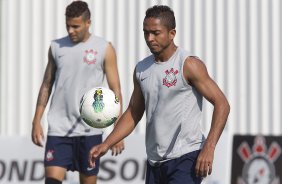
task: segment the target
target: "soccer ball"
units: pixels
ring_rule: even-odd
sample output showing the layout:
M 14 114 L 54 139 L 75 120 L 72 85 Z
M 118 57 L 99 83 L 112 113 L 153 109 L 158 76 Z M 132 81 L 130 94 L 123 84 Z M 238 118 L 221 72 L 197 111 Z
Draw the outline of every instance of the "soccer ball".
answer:
M 94 128 L 104 128 L 109 126 L 113 124 L 117 119 L 119 115 L 120 111 L 120 103 L 119 98 L 115 95 L 113 91 L 107 88 L 101 87 L 95 87 L 84 94 L 81 99 L 80 104 L 80 114 L 85 123 Z

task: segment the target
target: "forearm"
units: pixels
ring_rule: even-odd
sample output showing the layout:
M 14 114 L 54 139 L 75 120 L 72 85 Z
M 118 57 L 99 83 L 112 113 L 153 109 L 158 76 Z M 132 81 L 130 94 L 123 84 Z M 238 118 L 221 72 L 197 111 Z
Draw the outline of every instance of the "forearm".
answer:
M 213 113 L 211 126 L 210 131 L 206 140 L 205 146 L 209 146 L 210 147 L 215 148 L 216 145 L 219 139 L 226 124 L 227 119 L 230 111 L 230 107 L 227 101 L 218 105 L 215 104 Z
M 103 143 L 105 144 L 110 148 L 117 143 L 122 140 L 126 137 L 133 131 L 135 127 L 138 122 L 135 122 L 133 118 L 132 117 L 131 113 L 128 109 L 120 118 L 113 130 Z
M 47 85 L 43 83 L 40 89 L 38 97 L 36 106 L 35 115 L 33 121 L 33 123 L 37 123 L 40 122 L 41 118 L 42 118 L 43 114 L 48 102 L 49 98 L 51 94 L 51 86 Z

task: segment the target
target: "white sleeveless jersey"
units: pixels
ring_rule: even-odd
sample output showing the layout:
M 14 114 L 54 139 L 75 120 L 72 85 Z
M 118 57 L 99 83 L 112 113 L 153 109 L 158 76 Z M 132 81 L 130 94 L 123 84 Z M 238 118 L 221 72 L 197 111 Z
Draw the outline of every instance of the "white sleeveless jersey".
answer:
M 55 63 L 57 68 L 53 90 L 53 93 L 49 111 L 47 117 L 49 127 L 48 128 L 48 135 L 55 136 L 84 136 L 102 134 L 102 130 L 91 128 L 83 122 L 79 114 L 80 101 L 83 94 L 92 88 L 103 85 L 104 75 L 104 59 L 106 47 L 108 43 L 103 39 L 92 34 L 86 42 L 73 43 L 68 36 L 51 42 L 51 49 Z
M 153 55 L 152 55 L 139 62 L 136 67 L 136 77 L 142 91 L 145 100 L 146 112 L 146 149 L 148 160 L 152 163 L 159 161 L 163 161 L 179 157 L 190 152 L 201 149 L 205 139 L 200 127 L 202 116 L 202 96 L 198 93 L 196 89 L 188 84 L 183 75 L 183 65 L 186 58 L 191 55 L 186 51 L 179 47 L 167 62 L 155 62 Z

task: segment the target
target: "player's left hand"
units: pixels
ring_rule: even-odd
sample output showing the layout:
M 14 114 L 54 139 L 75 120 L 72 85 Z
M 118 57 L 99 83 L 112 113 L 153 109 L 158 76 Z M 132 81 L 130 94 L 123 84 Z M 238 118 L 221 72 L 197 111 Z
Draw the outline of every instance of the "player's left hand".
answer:
M 114 146 L 113 145 L 111 149 L 113 157 L 114 156 L 118 156 L 116 155 L 121 154 L 125 147 L 124 145 L 124 141 L 122 140 L 116 144 Z
M 215 148 L 214 146 L 204 145 L 204 146 L 199 155 L 197 159 L 196 167 L 195 168 L 196 176 L 199 177 L 203 178 L 206 177 L 212 173 L 212 168 L 214 156 L 214 152 Z

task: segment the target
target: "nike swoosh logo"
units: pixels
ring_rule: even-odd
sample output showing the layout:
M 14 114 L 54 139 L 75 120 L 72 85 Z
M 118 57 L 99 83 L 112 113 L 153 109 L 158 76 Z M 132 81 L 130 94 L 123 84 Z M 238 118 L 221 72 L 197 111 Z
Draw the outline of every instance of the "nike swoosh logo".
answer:
M 65 55 L 59 55 L 58 58 L 60 58 L 64 56 Z
M 87 167 L 87 171 L 90 171 L 94 169 L 95 168 Z
M 141 78 L 141 81 L 143 81 L 149 77 L 143 77 L 145 78 Z

